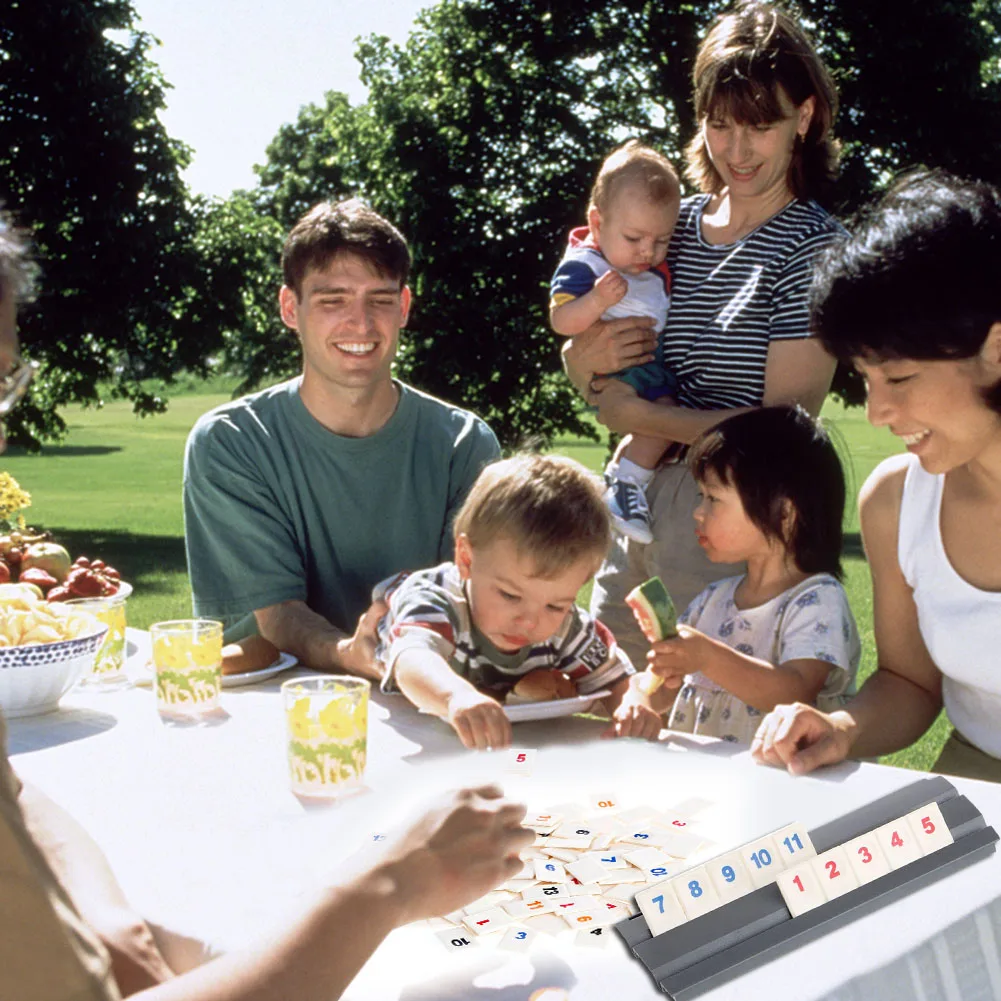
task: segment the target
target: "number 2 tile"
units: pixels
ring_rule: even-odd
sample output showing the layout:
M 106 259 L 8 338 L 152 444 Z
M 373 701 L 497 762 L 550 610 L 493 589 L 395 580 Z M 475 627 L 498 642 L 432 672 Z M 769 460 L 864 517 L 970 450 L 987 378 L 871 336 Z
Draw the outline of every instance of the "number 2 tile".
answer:
M 816 875 L 826 898 L 832 900 L 858 887 L 859 883 L 844 847 L 839 845 L 817 856 L 806 864 L 810 866 Z

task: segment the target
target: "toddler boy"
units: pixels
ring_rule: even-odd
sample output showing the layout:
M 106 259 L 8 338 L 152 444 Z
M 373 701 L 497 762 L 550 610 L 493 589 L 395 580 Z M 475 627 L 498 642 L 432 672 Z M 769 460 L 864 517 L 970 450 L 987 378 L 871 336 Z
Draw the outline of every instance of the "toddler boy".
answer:
M 663 155 L 633 140 L 613 152 L 603 163 L 591 192 L 587 226 L 572 231 L 566 252 L 551 281 L 550 318 L 554 332 L 567 336 L 579 335 L 600 319 L 646 316 L 654 318 L 654 331 L 659 334 L 665 326 L 670 300 L 670 274 L 664 261 L 680 206 L 680 184 L 673 168 Z M 606 471 L 606 498 L 617 530 L 641 543 L 651 543 L 650 514 L 644 491 L 670 441 L 632 434 Z M 678 382 L 659 360 L 620 371 L 602 392 L 623 393 L 672 406 Z
M 386 600 L 390 609 L 380 622 L 376 659 L 385 666 L 383 691 L 401 690 L 415 705 L 448 721 L 467 748 L 501 748 L 511 744 L 511 725 L 499 701 L 523 675 L 542 667 L 567 673 L 582 696 L 608 687 L 612 694 L 604 701 L 614 720 L 609 735 L 656 738 L 662 723 L 637 684 L 634 669 L 606 627 L 574 603 L 579 590 L 595 574 L 609 545 L 609 519 L 599 482 L 578 463 L 562 457 L 523 455 L 489 464 L 475 482 L 454 523 L 455 562 L 399 576 L 378 586 L 374 597 Z

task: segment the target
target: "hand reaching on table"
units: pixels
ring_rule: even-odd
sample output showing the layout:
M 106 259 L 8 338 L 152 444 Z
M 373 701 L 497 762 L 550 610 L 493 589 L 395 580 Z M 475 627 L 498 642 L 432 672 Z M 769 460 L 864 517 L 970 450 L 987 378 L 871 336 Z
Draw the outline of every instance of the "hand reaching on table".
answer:
M 836 763 L 845 759 L 851 750 L 854 721 L 846 712 L 827 714 L 802 702 L 778 706 L 764 717 L 751 744 L 752 757 L 760 763 L 776 765 L 785 768 L 793 775 L 805 774 L 823 765 Z
M 498 786 L 486 786 L 475 789 L 464 789 L 449 795 L 445 802 L 432 809 L 413 825 L 389 851 L 383 870 L 392 880 L 397 903 L 403 908 L 399 924 L 448 913 L 473 901 L 513 876 L 522 865 L 518 854 L 534 840 L 534 832 L 521 826 L 526 807 L 505 798 Z
M 511 724 L 502 707 L 495 699 L 466 684 L 456 690 L 449 698 L 446 718 L 457 734 L 465 747 L 478 750 L 506 748 L 510 746 L 512 738 Z

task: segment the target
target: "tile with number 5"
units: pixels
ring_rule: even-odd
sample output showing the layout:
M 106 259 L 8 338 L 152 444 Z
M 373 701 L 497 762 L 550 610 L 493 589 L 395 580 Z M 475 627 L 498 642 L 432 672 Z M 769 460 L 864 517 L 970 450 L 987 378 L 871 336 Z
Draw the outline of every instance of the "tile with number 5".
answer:
M 906 818 L 921 847 L 922 853 L 926 855 L 941 848 L 953 843 L 954 839 L 951 830 L 942 815 L 940 807 L 935 801 L 926 806 L 912 812 Z

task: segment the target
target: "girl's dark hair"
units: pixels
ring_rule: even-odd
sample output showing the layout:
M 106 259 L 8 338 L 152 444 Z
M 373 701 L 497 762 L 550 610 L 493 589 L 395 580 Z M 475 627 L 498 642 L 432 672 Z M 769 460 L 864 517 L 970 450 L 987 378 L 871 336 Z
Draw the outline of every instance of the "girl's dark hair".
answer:
M 812 96 L 815 100 L 814 112 L 805 139 L 796 141 L 788 176 L 789 188 L 798 199 L 822 196 L 837 174 L 840 147 L 833 135 L 833 123 L 838 111 L 838 94 L 831 75 L 796 18 L 779 7 L 760 0 L 752 0 L 738 4 L 716 21 L 699 48 L 693 72 L 695 116 L 699 124 L 717 115 L 730 116 L 739 124 L 770 124 L 784 117 L 778 97 L 780 87 L 796 108 Z M 703 192 L 718 194 L 725 185 L 710 159 L 701 128 L 686 147 L 687 176 Z
M 764 535 L 784 542 L 800 571 L 809 574 L 827 572 L 841 579 L 842 527 L 846 495 L 845 478 L 839 456 L 823 426 L 799 406 L 762 407 L 726 419 L 703 434 L 692 447 L 688 461 L 695 480 L 702 484 L 710 473 L 737 490 L 747 516 Z M 788 538 L 783 526 L 783 508 L 788 499 L 794 512 L 791 534 Z
M 858 216 L 847 238 L 832 245 L 819 261 L 811 293 L 812 324 L 828 352 L 845 362 L 861 359 L 883 361 L 894 359 L 935 360 L 972 358 L 978 354 L 992 325 L 1001 320 L 1001 191 L 987 183 L 962 179 L 944 171 L 923 169 L 904 176 L 876 203 Z M 1001 381 L 983 391 L 986 405 L 1001 414 Z

